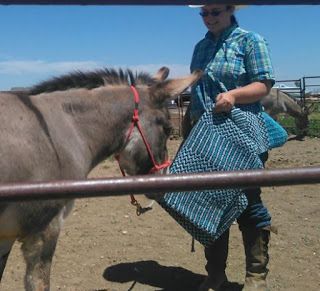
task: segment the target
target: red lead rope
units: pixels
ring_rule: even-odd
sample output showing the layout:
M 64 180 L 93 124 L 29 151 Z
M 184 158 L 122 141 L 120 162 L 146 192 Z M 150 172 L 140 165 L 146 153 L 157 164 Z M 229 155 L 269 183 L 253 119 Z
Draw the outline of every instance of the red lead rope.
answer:
M 139 131 L 144 143 L 149 156 L 152 162 L 153 166 L 149 173 L 154 173 L 170 166 L 171 162 L 170 160 L 167 160 L 161 164 L 157 164 L 155 160 L 150 146 L 144 134 L 139 121 L 139 113 L 138 109 L 140 101 L 139 93 L 138 92 L 135 87 L 131 85 L 130 87 L 133 93 L 134 97 L 134 101 L 135 105 L 132 120 L 127 137 L 126 138 L 126 142 L 128 141 L 132 133 L 135 126 L 137 127 Z M 138 203 L 133 194 L 130 194 L 131 200 L 131 204 L 135 206 L 136 206 L 137 210 L 136 209 L 137 215 L 140 215 L 143 211 L 143 209 L 139 203 Z M 119 161 L 120 155 L 117 155 L 116 158 L 119 164 L 120 169 L 123 176 L 125 176 L 125 172 L 124 171 L 121 167 Z

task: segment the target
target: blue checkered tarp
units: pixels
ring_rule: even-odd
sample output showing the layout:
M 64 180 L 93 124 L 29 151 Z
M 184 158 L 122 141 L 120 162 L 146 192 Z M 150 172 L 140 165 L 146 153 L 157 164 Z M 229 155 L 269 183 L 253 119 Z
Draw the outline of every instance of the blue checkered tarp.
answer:
M 170 169 L 170 173 L 186 173 L 199 172 L 228 171 L 264 168 L 259 155 L 271 147 L 269 135 L 271 131 L 267 129 L 263 114 L 234 108 L 230 114 L 214 114 L 210 111 L 205 112 L 195 126 L 177 154 Z M 214 189 L 216 190 L 166 193 L 159 203 L 181 226 L 203 245 L 209 245 L 228 229 L 234 220 L 239 217 L 247 205 L 247 200 L 241 189 Z M 285 142 L 284 130 L 277 140 L 279 147 L 281 137 Z M 274 130 L 273 134 L 279 131 Z

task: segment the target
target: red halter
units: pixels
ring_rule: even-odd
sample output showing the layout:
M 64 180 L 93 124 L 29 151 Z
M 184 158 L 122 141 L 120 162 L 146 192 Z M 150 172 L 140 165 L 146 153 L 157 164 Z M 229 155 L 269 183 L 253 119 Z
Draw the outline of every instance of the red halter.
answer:
M 134 97 L 134 101 L 135 105 L 132 120 L 126 139 L 125 143 L 127 143 L 128 142 L 131 135 L 135 126 L 137 127 L 142 138 L 149 156 L 152 162 L 153 166 L 149 172 L 150 173 L 154 173 L 159 171 L 170 166 L 171 162 L 170 160 L 166 160 L 161 164 L 157 164 L 157 162 L 156 162 L 150 146 L 143 132 L 139 119 L 139 113 L 138 109 L 140 101 L 139 94 L 135 87 L 131 85 L 130 88 L 132 90 Z M 137 215 L 139 215 L 143 212 L 143 208 L 141 206 L 134 197 L 134 195 L 130 193 L 131 199 L 131 204 L 132 204 L 137 207 Z M 125 176 L 125 172 L 124 171 L 121 167 L 119 161 L 120 155 L 119 153 L 116 157 L 116 158 L 119 164 L 120 169 L 123 176 Z

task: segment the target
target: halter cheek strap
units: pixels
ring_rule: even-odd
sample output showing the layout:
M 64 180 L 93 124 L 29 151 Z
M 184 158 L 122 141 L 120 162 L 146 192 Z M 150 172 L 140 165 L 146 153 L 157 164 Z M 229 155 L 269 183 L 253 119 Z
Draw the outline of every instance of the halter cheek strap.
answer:
M 133 85 L 131 85 L 130 88 L 133 93 L 134 97 L 134 108 L 132 120 L 127 136 L 125 141 L 125 145 L 128 142 L 135 126 L 138 130 L 141 136 L 144 143 L 149 156 L 152 162 L 153 166 L 149 172 L 150 173 L 154 173 L 159 171 L 170 166 L 171 162 L 170 160 L 167 160 L 160 164 L 157 163 L 152 152 L 150 145 L 147 140 L 144 134 L 140 123 L 139 116 L 139 109 L 138 111 L 140 100 L 139 93 Z M 137 207 L 137 215 L 139 215 L 143 213 L 143 209 L 136 199 L 135 199 L 133 194 L 130 194 L 131 198 L 131 204 L 132 204 Z M 125 172 L 124 171 L 121 167 L 119 161 L 120 157 L 120 153 L 114 157 L 117 159 L 122 175 L 125 176 Z

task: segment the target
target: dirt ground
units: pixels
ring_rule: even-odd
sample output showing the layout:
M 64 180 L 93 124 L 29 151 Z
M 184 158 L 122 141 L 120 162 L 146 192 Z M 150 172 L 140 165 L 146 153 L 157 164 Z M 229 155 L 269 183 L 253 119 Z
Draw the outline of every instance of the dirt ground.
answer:
M 51 290 L 83 291 L 122 290 L 134 290 L 138 291 L 155 290 L 175 291 L 182 290 L 195 290 L 205 274 L 203 248 L 199 243 L 195 243 L 195 252 L 191 252 L 191 237 L 157 204 L 153 203 L 153 209 L 138 217 L 129 202 L 129 196 L 118 197 L 76 200 L 74 210 L 66 221 L 60 237 L 53 263 L 51 279 Z M 273 223 L 279 227 L 279 234 L 272 236 L 270 247 L 270 270 L 268 281 L 271 290 L 302 290 L 315 291 L 320 290 L 320 184 L 269 188 L 263 188 L 263 198 L 273 217 Z M 302 141 L 290 141 L 283 148 L 272 150 L 267 168 L 277 168 L 311 166 L 320 166 L 320 139 L 306 139 Z M 244 256 L 241 238 L 237 225 L 233 225 L 231 229 L 230 248 L 227 272 L 230 280 L 242 284 L 244 279 Z M 25 269 L 20 250 L 20 245 L 16 244 L 10 257 L 0 290 L 11 291 L 23 290 L 23 275 Z M 90 177 L 121 176 L 117 166 L 111 159 L 96 167 Z M 181 141 L 171 140 L 169 145 L 172 157 Z M 139 202 L 145 206 L 151 201 L 145 198 L 138 195 Z

